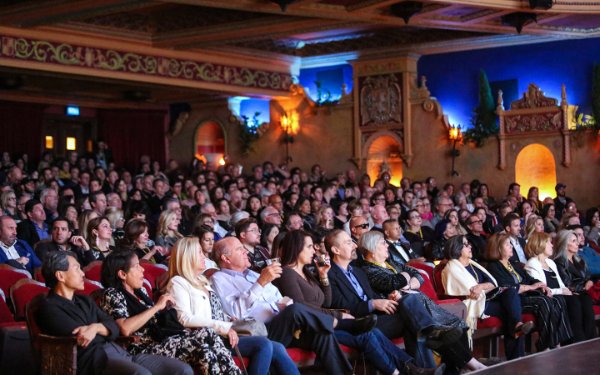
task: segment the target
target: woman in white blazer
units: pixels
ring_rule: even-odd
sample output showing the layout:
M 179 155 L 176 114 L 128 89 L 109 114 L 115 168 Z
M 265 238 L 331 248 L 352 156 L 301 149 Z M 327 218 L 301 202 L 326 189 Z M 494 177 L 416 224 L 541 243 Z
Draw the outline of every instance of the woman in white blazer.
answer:
M 529 259 L 525 268 L 528 273 L 533 277 L 545 283 L 551 291 L 554 298 L 564 298 L 567 308 L 569 320 L 573 334 L 573 342 L 583 341 L 594 336 L 591 332 L 595 331 L 595 325 L 593 308 L 583 300 L 588 297 L 586 295 L 574 293 L 566 286 L 561 278 L 556 265 L 554 261 L 550 258 L 553 254 L 553 246 L 550 235 L 546 233 L 533 233 L 529 238 L 525 249 Z

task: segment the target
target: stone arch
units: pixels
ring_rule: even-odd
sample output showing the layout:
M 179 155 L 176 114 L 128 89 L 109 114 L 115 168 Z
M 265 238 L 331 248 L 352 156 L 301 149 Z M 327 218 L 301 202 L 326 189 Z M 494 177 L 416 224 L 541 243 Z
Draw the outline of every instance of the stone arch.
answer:
M 557 179 L 556 174 L 556 163 L 553 153 L 545 146 L 537 143 L 528 145 L 521 150 L 517 156 L 515 164 L 515 181 L 521 185 L 521 191 L 522 195 L 526 196 L 528 191 L 531 186 L 537 186 L 539 190 L 539 197 L 541 201 L 546 197 L 555 197 L 555 187 Z
M 207 165 L 214 166 L 218 166 L 219 161 L 227 154 L 225 138 L 227 137 L 223 127 L 219 122 L 212 120 L 207 120 L 199 123 L 195 131 L 194 140 L 193 138 L 194 155 L 197 159 L 201 160 Z
M 366 169 L 367 173 L 370 177 L 372 182 L 375 181 L 384 170 L 388 170 L 391 176 L 391 183 L 398 187 L 403 174 L 402 163 L 402 156 L 403 144 L 401 139 L 394 132 L 384 131 L 372 135 L 365 144 L 363 155 L 366 155 Z

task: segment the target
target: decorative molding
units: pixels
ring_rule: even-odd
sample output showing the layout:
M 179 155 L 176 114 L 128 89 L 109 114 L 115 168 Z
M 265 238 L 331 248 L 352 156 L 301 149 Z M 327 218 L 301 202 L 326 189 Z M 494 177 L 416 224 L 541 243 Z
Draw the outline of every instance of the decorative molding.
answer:
M 543 135 L 562 138 L 562 165 L 568 168 L 571 164 L 570 143 L 570 133 L 568 127 L 568 105 L 565 86 L 562 86 L 561 102 L 558 106 L 558 100 L 546 97 L 538 86 L 531 83 L 521 99 L 512 102 L 509 110 L 504 110 L 502 91 L 499 92 L 496 112 L 499 117 L 498 152 L 498 165 L 499 170 L 505 170 L 507 165 L 506 143 L 508 139 L 525 138 L 525 141 L 530 141 L 532 137 Z
M 92 47 L 66 43 L 1 35 L 0 58 L 26 62 L 57 65 L 65 67 L 73 67 L 113 73 L 123 73 L 153 77 L 190 81 L 199 83 L 228 85 L 236 87 L 271 90 L 287 93 L 292 83 L 292 76 L 286 73 L 264 70 L 245 68 L 196 60 L 176 58 L 131 52 L 121 50 Z
M 390 124 L 402 125 L 402 76 L 399 74 L 390 74 L 386 75 L 361 77 L 360 81 L 360 127 L 372 125 L 376 126 Z

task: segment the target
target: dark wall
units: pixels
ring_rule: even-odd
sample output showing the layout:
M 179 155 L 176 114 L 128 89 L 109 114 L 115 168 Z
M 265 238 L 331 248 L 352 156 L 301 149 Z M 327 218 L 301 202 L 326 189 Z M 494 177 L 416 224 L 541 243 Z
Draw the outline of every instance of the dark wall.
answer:
M 7 151 L 16 156 L 25 153 L 27 153 L 31 161 L 36 161 L 39 159 L 41 150 L 41 136 L 44 114 L 45 105 L 25 103 L 4 102 L 0 102 L 0 151 Z

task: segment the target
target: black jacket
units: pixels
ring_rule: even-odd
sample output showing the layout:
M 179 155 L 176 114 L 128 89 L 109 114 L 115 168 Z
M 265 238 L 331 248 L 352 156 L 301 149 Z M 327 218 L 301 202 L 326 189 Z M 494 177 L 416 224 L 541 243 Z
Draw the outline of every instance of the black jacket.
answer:
M 100 309 L 90 297 L 81 295 L 74 295 L 72 300 L 68 300 L 51 291 L 41 306 L 36 317 L 37 322 L 42 332 L 56 336 L 73 337 L 72 333 L 75 328 L 101 322 L 109 331 L 108 337 L 97 335 L 86 348 L 78 347 L 77 352 L 77 375 L 92 374 L 98 375 L 103 372 L 107 358 L 103 346 L 106 342 L 115 340 L 119 333 L 119 329 L 114 320 Z
M 560 276 L 566 286 L 573 292 L 581 292 L 585 291 L 585 284 L 592 278 L 584 260 L 580 259 L 578 260 L 574 259 L 573 262 L 569 262 L 566 258 L 556 258 L 555 261 Z
M 35 244 L 39 242 L 40 240 L 39 236 L 36 230 L 34 223 L 31 220 L 27 219 L 20 222 L 17 226 L 17 237 L 22 240 L 26 241 L 34 249 Z

